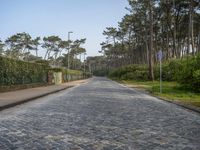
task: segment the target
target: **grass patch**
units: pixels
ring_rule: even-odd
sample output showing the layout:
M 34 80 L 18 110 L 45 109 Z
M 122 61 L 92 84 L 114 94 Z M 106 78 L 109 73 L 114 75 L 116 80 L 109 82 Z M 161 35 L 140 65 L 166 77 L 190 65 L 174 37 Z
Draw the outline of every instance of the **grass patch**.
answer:
M 119 82 L 123 84 L 125 84 L 129 86 L 130 87 L 144 89 L 156 96 L 157 96 L 164 99 L 175 101 L 177 101 L 189 104 L 200 107 L 200 93 L 196 93 L 191 91 L 185 90 L 180 88 L 180 85 L 176 82 L 163 82 L 163 91 L 164 92 L 160 93 L 160 82 L 158 81 L 141 81 L 125 80 L 121 80 L 117 82 Z

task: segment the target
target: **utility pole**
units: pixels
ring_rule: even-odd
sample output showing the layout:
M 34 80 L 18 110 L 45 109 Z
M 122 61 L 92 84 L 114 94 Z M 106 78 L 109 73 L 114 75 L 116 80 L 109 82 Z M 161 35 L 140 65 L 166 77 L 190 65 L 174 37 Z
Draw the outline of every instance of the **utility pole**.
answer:
M 70 68 L 70 34 L 74 32 L 70 31 L 68 33 L 68 43 L 69 41 L 68 50 L 68 71 Z

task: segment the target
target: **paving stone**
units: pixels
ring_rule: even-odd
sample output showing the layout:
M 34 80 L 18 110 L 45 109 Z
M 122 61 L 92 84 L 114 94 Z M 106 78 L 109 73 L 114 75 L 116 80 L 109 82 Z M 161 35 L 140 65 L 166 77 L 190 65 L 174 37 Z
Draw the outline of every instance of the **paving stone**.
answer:
M 165 149 L 170 150 L 200 150 L 200 115 L 196 113 L 150 96 L 120 85 L 105 78 L 93 78 L 87 83 L 74 88 L 63 91 L 59 93 L 47 96 L 28 103 L 5 110 L 0 112 L 0 150 L 32 150 L 30 149 L 39 150 L 51 149 L 66 150 L 151 150 L 161 150 Z

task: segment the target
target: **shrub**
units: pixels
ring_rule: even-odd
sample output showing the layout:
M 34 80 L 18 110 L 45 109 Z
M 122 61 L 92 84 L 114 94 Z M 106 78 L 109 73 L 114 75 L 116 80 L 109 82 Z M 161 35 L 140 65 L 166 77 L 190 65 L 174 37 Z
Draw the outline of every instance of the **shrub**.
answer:
M 169 62 L 164 62 L 162 65 L 162 79 L 165 81 L 177 81 L 179 77 L 180 73 L 179 75 L 179 71 L 183 69 L 183 65 L 184 66 L 182 61 L 180 60 L 172 60 Z M 154 69 L 155 79 L 158 80 L 159 80 L 160 76 L 160 67 L 158 63 L 157 65 L 155 65 Z
M 47 75 L 49 66 L 47 65 L 36 63 L 25 62 L 23 61 L 11 59 L 0 56 L 0 85 L 17 85 L 22 84 L 41 83 L 46 83 L 47 81 Z
M 95 76 L 107 76 L 108 74 L 108 70 L 106 69 L 102 69 L 98 70 L 94 70 L 93 73 Z
M 176 81 L 180 84 L 182 88 L 195 91 L 196 92 L 200 92 L 200 55 L 195 56 L 197 57 L 193 57 L 183 58 L 181 61 L 180 59 L 172 60 L 168 62 L 164 62 L 162 66 L 162 77 L 163 81 Z M 144 80 L 144 81 L 148 80 L 148 67 L 145 65 L 129 65 L 124 67 L 116 69 L 115 69 L 109 72 L 109 77 L 118 79 L 127 80 Z M 160 67 L 158 63 L 156 66 L 155 64 L 154 71 L 155 79 L 159 81 L 160 75 Z
M 192 85 L 193 83 L 192 87 L 193 87 L 195 91 L 200 92 L 200 70 L 196 70 L 195 72 L 194 70 L 193 77 L 193 82 Z
M 147 66 L 145 65 L 130 65 L 117 69 L 115 69 L 109 72 L 109 77 L 114 78 L 126 80 L 146 80 L 148 79 L 148 75 Z
M 200 55 L 196 56 L 198 57 L 192 58 L 194 57 L 186 59 L 182 62 L 184 65 L 183 69 L 181 70 L 179 70 L 179 74 L 178 81 L 184 88 L 194 90 L 192 91 L 200 92 L 199 79 L 200 62 Z
M 87 73 L 87 76 L 86 74 L 84 75 L 82 71 L 74 70 L 69 70 L 62 68 L 52 68 L 48 70 L 50 71 L 48 72 L 62 72 L 63 79 L 63 83 L 64 82 L 75 80 L 84 79 L 82 78 L 86 77 L 84 78 L 89 77 Z

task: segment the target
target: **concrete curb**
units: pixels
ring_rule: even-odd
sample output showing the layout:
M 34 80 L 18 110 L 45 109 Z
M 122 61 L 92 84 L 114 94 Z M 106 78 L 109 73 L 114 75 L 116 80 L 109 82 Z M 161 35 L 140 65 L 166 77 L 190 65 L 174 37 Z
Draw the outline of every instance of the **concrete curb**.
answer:
M 30 101 L 43 97 L 45 97 L 45 96 L 53 94 L 67 89 L 70 88 L 74 87 L 75 86 L 77 85 L 72 85 L 70 86 L 69 86 L 56 90 L 42 94 L 35 96 L 29 98 L 23 99 L 20 101 L 15 102 L 2 106 L 0 106 L 0 111 L 7 109 L 11 107 L 17 106 L 18 105 L 23 104 Z
M 120 84 L 125 86 L 126 87 L 131 88 L 137 91 L 138 92 L 145 94 L 151 95 L 152 97 L 156 97 L 156 98 L 166 102 L 174 104 L 178 106 L 189 110 L 197 113 L 200 114 L 200 108 L 198 107 L 183 103 L 176 101 L 163 98 L 162 98 L 158 96 L 154 95 L 146 90 L 142 89 L 138 89 L 134 87 L 130 87 L 127 85 L 125 84 L 121 84 L 120 82 Z
M 153 96 L 159 99 L 167 102 L 170 103 L 177 105 L 181 107 L 195 112 L 200 114 L 200 108 L 195 106 L 190 105 L 185 103 L 183 103 L 176 101 L 166 99 L 162 98 L 152 95 Z

